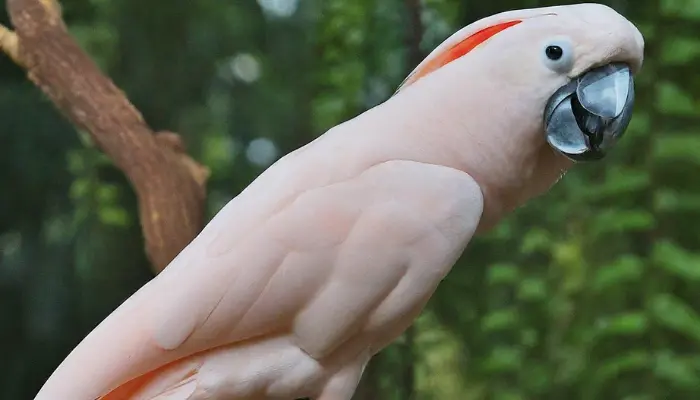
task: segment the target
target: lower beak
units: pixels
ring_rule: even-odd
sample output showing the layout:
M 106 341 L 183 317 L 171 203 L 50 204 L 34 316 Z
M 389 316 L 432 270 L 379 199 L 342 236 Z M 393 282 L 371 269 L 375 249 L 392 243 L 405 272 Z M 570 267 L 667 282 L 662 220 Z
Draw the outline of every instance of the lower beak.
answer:
M 557 90 L 547 103 L 544 115 L 544 123 L 547 142 L 555 149 L 573 161 L 589 161 L 602 159 L 621 137 L 627 128 L 631 119 L 634 100 L 634 90 L 632 74 L 628 66 L 624 64 L 615 63 L 591 70 Z

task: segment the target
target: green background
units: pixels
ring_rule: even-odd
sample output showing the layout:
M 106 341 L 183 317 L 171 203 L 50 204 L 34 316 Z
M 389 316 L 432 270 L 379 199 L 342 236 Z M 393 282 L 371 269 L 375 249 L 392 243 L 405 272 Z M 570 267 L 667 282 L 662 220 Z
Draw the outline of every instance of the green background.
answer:
M 412 329 L 371 363 L 356 398 L 369 400 L 444 399 L 627 399 L 700 399 L 700 93 L 700 0 L 632 0 L 608 2 L 638 25 L 647 40 L 645 65 L 637 80 L 636 114 L 623 141 L 606 162 L 579 166 L 546 195 L 518 210 L 489 234 L 474 241 Z M 194 156 L 212 169 L 207 209 L 210 217 L 263 170 L 267 162 L 306 143 L 333 126 L 385 100 L 412 68 L 410 15 L 418 4 L 423 27 L 419 49 L 424 55 L 454 31 L 479 18 L 508 9 L 550 5 L 554 2 L 515 0 L 297 0 L 65 0 L 62 11 L 72 33 L 137 106 L 153 128 L 180 131 Z M 0 59 L 0 400 L 31 399 L 54 368 L 92 327 L 152 276 L 145 256 L 133 192 L 123 176 L 94 148 L 84 134 L 76 131 L 5 56 Z

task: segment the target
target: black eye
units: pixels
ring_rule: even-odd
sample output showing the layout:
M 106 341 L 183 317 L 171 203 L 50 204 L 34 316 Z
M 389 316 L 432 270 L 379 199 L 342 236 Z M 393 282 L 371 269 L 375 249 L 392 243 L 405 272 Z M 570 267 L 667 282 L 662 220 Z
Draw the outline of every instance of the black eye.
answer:
M 561 47 L 556 45 L 551 45 L 546 47 L 545 52 L 546 56 L 551 60 L 555 61 L 560 59 L 563 55 L 563 51 Z
M 549 40 L 543 44 L 544 49 L 540 48 L 539 52 L 541 59 L 546 67 L 555 72 L 561 74 L 568 72 L 573 68 L 575 51 L 571 42 L 567 37 L 558 37 L 554 38 L 549 38 Z

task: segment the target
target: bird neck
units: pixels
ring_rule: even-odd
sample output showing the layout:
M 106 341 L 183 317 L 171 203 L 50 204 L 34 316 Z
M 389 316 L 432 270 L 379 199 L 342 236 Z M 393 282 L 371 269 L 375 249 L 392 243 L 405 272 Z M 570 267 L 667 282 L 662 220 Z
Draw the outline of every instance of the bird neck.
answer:
M 569 160 L 557 153 L 545 142 L 540 119 L 535 116 L 519 115 L 515 112 L 506 113 L 501 109 L 494 109 L 492 104 L 476 99 L 472 104 L 450 104 L 450 100 L 432 101 L 427 97 L 409 96 L 397 96 L 342 125 L 341 130 L 349 129 L 343 134 L 348 161 L 363 160 L 367 155 L 376 161 L 384 159 L 401 159 L 446 166 L 463 171 L 471 176 L 481 187 L 484 197 L 484 212 L 478 231 L 483 232 L 494 226 L 507 214 L 528 200 L 548 190 L 564 173 L 571 164 Z

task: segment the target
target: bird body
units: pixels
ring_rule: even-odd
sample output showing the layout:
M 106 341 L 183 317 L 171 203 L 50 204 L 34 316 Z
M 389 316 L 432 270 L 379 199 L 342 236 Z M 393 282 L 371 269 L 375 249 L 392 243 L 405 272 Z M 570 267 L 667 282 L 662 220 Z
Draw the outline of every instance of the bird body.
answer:
M 642 65 L 643 40 L 637 29 L 619 14 L 604 6 L 587 4 L 505 12 L 474 23 L 449 38 L 423 61 L 391 99 L 321 135 L 318 139 L 278 160 L 224 207 L 164 271 L 129 298 L 86 337 L 52 375 L 34 400 L 117 400 L 292 399 L 350 400 L 368 360 L 409 328 L 476 232 L 486 231 L 511 210 L 550 188 L 577 159 L 602 157 L 626 128 L 633 98 L 630 75 Z M 509 21 L 519 21 L 488 35 L 483 30 Z

